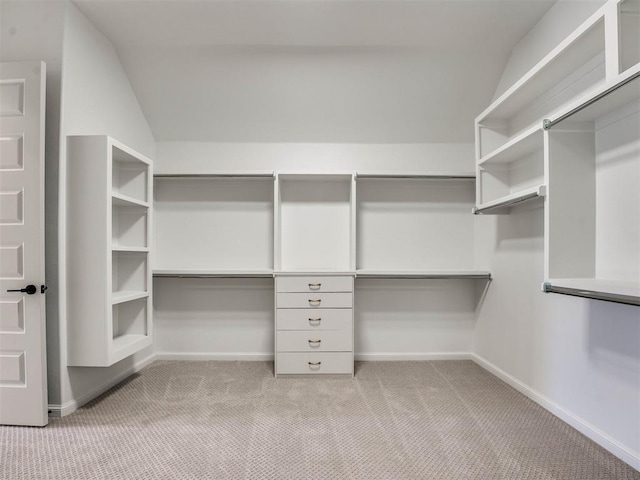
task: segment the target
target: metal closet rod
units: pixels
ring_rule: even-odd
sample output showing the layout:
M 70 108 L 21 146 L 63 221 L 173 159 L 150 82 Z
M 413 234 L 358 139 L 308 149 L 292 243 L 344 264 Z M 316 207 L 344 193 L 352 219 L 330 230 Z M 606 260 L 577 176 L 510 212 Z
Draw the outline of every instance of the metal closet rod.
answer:
M 550 130 L 552 127 L 578 112 L 590 106 L 604 97 L 607 96 L 617 90 L 634 80 L 640 76 L 640 70 L 626 79 L 602 92 L 584 103 L 564 114 L 554 120 L 544 119 L 543 122 L 543 130 Z
M 599 300 L 608 302 L 640 306 L 640 298 L 632 296 L 582 289 L 558 286 L 555 286 L 548 282 L 543 283 L 543 293 L 553 293 L 579 297 Z

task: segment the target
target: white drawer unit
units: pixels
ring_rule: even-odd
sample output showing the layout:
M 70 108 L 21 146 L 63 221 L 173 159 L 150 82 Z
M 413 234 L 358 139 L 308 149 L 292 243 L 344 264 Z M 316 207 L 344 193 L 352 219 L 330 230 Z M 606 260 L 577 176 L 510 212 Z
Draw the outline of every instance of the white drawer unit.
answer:
M 277 331 L 277 343 L 280 351 L 287 352 L 342 351 L 350 351 L 352 347 L 352 330 L 329 330 L 325 331 Z
M 277 292 L 284 292 L 353 292 L 353 277 L 349 276 L 309 276 L 299 277 L 279 277 L 277 284 Z
M 277 323 L 276 327 L 278 331 L 287 330 L 323 331 L 328 330 L 352 330 L 352 309 L 314 309 L 311 311 L 308 309 L 279 309 L 277 313 Z
M 288 276 L 276 276 L 276 292 L 275 375 L 353 374 L 353 276 L 342 276 L 310 275 Z
M 276 360 L 278 367 L 278 374 L 310 375 L 319 374 L 352 374 L 353 370 L 353 356 L 352 352 L 328 352 L 306 353 L 290 353 L 276 353 Z
M 353 304 L 353 293 L 349 292 L 338 292 L 334 293 L 277 293 L 276 304 L 278 308 L 352 308 Z

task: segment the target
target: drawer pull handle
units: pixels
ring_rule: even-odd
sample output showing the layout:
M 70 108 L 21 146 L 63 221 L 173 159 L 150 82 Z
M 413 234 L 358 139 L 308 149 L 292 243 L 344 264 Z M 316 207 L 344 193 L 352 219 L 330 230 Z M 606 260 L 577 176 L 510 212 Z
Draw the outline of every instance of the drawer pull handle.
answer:
M 322 342 L 321 341 L 320 339 L 314 340 L 310 340 L 312 339 L 308 340 L 308 342 L 311 346 L 312 344 L 314 345 L 318 345 Z
M 310 318 L 308 319 L 310 324 L 316 326 L 320 324 L 321 320 L 320 316 L 319 318 Z
M 309 299 L 308 302 L 310 306 L 319 306 L 321 303 L 321 299 Z
M 310 290 L 319 290 L 321 287 L 321 283 L 309 283 L 308 286 Z
M 321 365 L 321 362 L 319 361 L 315 362 L 308 362 L 308 363 L 310 367 L 319 366 Z

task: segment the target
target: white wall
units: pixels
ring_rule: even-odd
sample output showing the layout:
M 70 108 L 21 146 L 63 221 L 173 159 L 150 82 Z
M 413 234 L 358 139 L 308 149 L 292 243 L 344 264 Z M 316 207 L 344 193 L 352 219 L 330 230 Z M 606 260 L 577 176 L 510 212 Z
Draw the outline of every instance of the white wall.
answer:
M 45 61 L 47 67 L 46 88 L 45 166 L 45 229 L 46 283 L 48 287 L 46 302 L 47 332 L 47 355 L 49 394 L 49 403 L 57 403 L 60 372 L 60 360 L 58 344 L 58 293 L 59 289 L 58 276 L 58 205 L 60 118 L 62 55 L 63 34 L 66 8 L 65 2 L 37 1 L 30 2 L 18 1 L 2 1 L 0 5 L 0 62 L 11 62 L 37 60 Z
M 155 158 L 155 141 L 112 44 L 84 17 L 73 3 L 68 3 L 65 23 L 62 70 L 62 107 L 60 141 L 60 168 L 59 185 L 60 197 L 59 240 L 60 244 L 59 263 L 64 266 L 68 257 L 74 253 L 66 251 L 66 141 L 66 136 L 82 134 L 107 134 L 151 158 Z M 66 411 L 85 401 L 106 386 L 130 374 L 139 364 L 152 355 L 152 347 L 109 368 L 75 368 L 66 366 L 67 353 L 66 316 L 66 302 L 79 292 L 69 292 L 64 288 L 66 281 L 65 268 L 59 270 L 59 288 L 60 311 L 58 328 L 59 332 L 59 360 L 60 380 L 58 385 L 50 385 L 54 392 L 52 402 Z
M 494 279 L 479 313 L 475 332 L 474 351 L 482 363 L 508 378 L 550 409 L 634 466 L 640 469 L 640 308 L 558 295 L 541 293 L 540 286 L 544 279 L 544 211 L 542 205 L 512 210 L 512 215 L 492 217 L 482 237 Z M 594 9 L 594 2 L 560 2 L 515 49 L 499 88 L 513 83 L 512 74 L 524 71 L 552 48 L 556 40 L 565 36 L 575 27 L 578 20 L 586 18 Z

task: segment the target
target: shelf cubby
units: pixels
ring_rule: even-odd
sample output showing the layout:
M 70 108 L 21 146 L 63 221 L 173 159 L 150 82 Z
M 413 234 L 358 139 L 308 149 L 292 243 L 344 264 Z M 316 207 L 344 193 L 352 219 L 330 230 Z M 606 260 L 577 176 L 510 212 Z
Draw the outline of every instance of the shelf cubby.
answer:
M 640 73 L 630 70 L 615 84 L 596 92 L 593 98 L 573 106 L 547 122 L 549 149 L 548 167 L 549 175 L 548 207 L 546 211 L 546 275 L 548 283 L 559 288 L 596 292 L 606 287 L 608 295 L 619 290 L 640 289 L 640 142 Z
M 137 293 L 142 292 L 148 292 L 148 274 L 149 270 L 148 263 L 148 254 L 144 252 L 134 252 L 114 251 L 112 254 L 112 291 L 114 295 L 118 293 L 133 292 Z
M 620 73 L 624 72 L 640 63 L 640 0 L 624 0 L 618 4 L 619 34 L 619 51 Z
M 112 305 L 112 348 L 111 355 L 114 361 L 118 361 L 151 344 L 151 340 L 149 328 L 149 320 L 150 314 L 149 299 L 144 297 Z
M 156 270 L 191 271 L 264 271 L 273 269 L 273 238 L 274 184 L 273 175 L 248 176 L 218 174 L 214 175 L 176 175 L 155 177 L 154 210 L 155 225 L 154 264 Z
M 112 249 L 124 248 L 128 247 L 135 248 L 148 248 L 149 244 L 148 239 L 148 233 L 150 225 L 148 208 L 128 204 L 124 205 L 123 204 L 114 202 L 112 210 Z
M 112 163 L 113 167 L 112 176 L 112 188 L 113 196 L 117 199 L 123 201 L 135 202 L 148 205 L 149 197 L 149 187 L 150 179 L 148 163 L 136 156 L 127 149 L 114 145 L 112 147 Z
M 276 245 L 276 271 L 351 271 L 355 269 L 354 251 L 355 247 L 355 219 L 353 174 L 278 174 Z
M 380 272 L 458 270 L 473 270 L 474 218 L 469 214 L 474 203 L 475 183 L 467 179 L 399 178 L 368 178 L 358 174 L 357 187 L 357 272 L 376 271 Z

